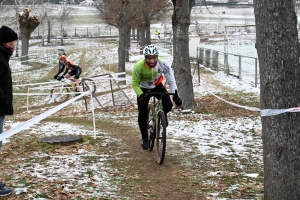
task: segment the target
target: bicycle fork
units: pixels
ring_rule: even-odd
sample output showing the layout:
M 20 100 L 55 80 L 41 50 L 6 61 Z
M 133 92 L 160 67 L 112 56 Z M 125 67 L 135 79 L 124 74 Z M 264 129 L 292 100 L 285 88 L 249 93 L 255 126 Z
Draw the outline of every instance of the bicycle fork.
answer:
M 159 115 L 160 117 L 159 113 L 163 113 L 164 116 L 164 112 L 162 111 L 158 111 L 156 115 L 155 116 L 154 122 L 155 130 L 155 138 L 158 139 L 162 139 L 162 137 L 160 137 L 160 132 L 162 127 L 163 129 L 161 122 L 162 124 L 162 120 L 161 118 L 159 122 Z
M 63 89 L 65 85 L 63 82 L 60 88 L 59 94 L 60 92 L 60 94 L 63 93 Z M 53 92 L 50 102 L 54 102 L 54 101 L 56 94 L 54 93 Z

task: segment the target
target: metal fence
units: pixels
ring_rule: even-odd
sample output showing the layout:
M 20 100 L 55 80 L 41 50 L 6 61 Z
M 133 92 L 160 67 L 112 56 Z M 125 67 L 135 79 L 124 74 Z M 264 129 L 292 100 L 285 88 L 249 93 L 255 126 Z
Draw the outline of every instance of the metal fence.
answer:
M 119 34 L 117 28 L 110 26 L 103 26 L 101 27 L 71 27 L 63 28 L 63 30 L 60 29 L 56 27 L 56 28 L 51 29 L 51 34 L 50 32 L 51 37 L 63 36 L 64 37 L 86 37 L 105 36 L 116 36 Z M 31 38 L 37 38 L 46 37 L 48 33 L 46 28 L 41 26 L 42 27 L 38 27 L 31 35 Z
M 197 47 L 197 58 L 199 59 L 199 63 L 216 71 L 220 71 L 223 70 L 225 74 L 230 75 L 237 77 L 241 81 L 253 83 L 256 88 L 259 83 L 258 57 L 254 57 L 236 54 L 205 48 Z

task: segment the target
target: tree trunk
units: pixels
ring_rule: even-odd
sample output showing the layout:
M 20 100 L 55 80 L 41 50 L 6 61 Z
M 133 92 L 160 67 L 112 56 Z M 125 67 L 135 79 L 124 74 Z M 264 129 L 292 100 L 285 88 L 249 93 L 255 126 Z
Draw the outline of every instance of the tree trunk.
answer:
M 261 109 L 283 109 L 287 108 L 298 107 L 300 103 L 299 99 L 300 83 L 299 46 L 298 41 L 297 22 L 297 18 L 294 7 L 293 0 L 278 0 L 274 1 L 262 0 L 254 0 L 254 6 L 257 38 L 256 45 L 259 60 L 260 72 L 260 87 Z M 300 113 L 285 113 L 273 116 L 262 116 L 262 129 L 263 149 L 264 171 L 264 199 L 269 200 L 285 199 L 294 200 L 300 199 L 300 147 L 299 143 L 300 139 L 299 127 L 300 121 Z
M 30 37 L 24 30 L 22 31 L 21 29 L 21 40 L 22 44 L 21 48 L 22 52 L 21 57 L 22 55 L 21 60 L 23 62 L 28 60 L 29 41 Z
M 61 44 L 59 45 L 63 46 L 64 44 L 63 40 L 64 34 L 63 21 L 61 21 Z
M 149 17 L 145 17 L 145 24 L 146 38 L 146 44 L 149 45 L 151 44 L 151 38 L 150 25 L 150 21 Z
M 23 10 L 24 11 L 19 13 L 19 17 L 18 20 L 20 28 L 20 32 L 22 44 L 22 51 L 21 55 L 22 55 L 21 61 L 27 61 L 28 59 L 28 55 L 29 41 L 31 33 L 37 28 L 40 23 L 40 22 L 37 16 L 36 15 L 32 16 L 28 16 L 31 11 L 30 9 L 26 8 Z
M 143 53 L 143 50 L 146 45 L 145 40 L 145 29 L 141 28 L 140 31 L 140 55 L 144 54 Z
M 51 27 L 50 20 L 47 20 L 48 28 L 47 41 L 49 43 L 50 43 L 51 31 Z
M 19 42 L 20 36 L 20 32 L 18 20 L 19 15 L 18 14 L 19 10 L 18 12 L 18 7 L 16 7 L 16 24 L 18 36 L 17 45 L 16 43 L 15 57 L 19 57 L 19 46 L 20 46 Z
M 141 35 L 141 46 L 144 47 L 148 45 L 148 43 L 146 41 L 146 34 L 145 29 L 142 29 L 140 33 L 141 33 L 140 37 Z
M 132 28 L 132 37 L 134 41 L 136 38 L 136 34 L 135 33 L 136 29 L 134 28 Z
M 119 59 L 118 68 L 118 72 L 125 72 L 125 65 L 126 53 L 125 55 L 126 50 L 127 34 L 126 36 L 127 31 L 126 16 L 126 15 L 123 10 L 122 14 L 121 12 L 120 14 L 119 27 L 119 39 L 118 56 L 118 61 Z M 121 78 L 125 78 L 126 77 L 125 74 L 124 75 L 120 75 L 117 77 Z M 126 84 L 126 81 L 122 81 L 119 83 L 123 84 Z
M 130 30 L 131 30 L 128 26 L 127 29 L 126 35 L 125 50 L 126 48 L 125 55 L 125 61 L 128 62 L 129 62 L 129 58 L 130 44 Z
M 190 24 L 190 16 L 192 7 L 195 5 L 195 0 L 172 0 L 174 7 L 174 12 L 172 17 L 173 39 L 173 49 L 174 53 L 173 57 L 174 67 L 174 72 L 178 88 L 179 94 L 183 101 L 182 107 L 185 109 L 194 109 L 194 98 L 192 78 L 191 71 L 191 67 L 189 59 L 189 37 L 188 32 Z
M 140 32 L 138 28 L 136 29 L 137 31 L 137 41 L 139 44 L 140 40 Z

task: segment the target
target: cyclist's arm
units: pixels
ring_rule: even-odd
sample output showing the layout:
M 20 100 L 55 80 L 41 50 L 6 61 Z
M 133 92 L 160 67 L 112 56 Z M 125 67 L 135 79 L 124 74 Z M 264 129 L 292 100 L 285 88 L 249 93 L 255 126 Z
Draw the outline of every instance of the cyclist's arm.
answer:
M 66 68 L 64 73 L 63 74 L 64 77 L 68 72 L 69 70 L 69 63 L 64 67 Z
M 169 85 L 171 92 L 171 93 L 175 93 L 175 89 L 176 90 L 178 91 L 176 81 L 174 76 L 173 71 L 171 67 L 167 62 L 159 60 L 159 65 L 160 63 L 163 67 L 163 72 L 166 79 Z
M 64 66 L 63 63 L 61 69 L 60 67 L 58 73 L 54 76 L 57 76 L 63 72 L 65 68 L 65 64 Z
M 136 64 L 133 69 L 132 78 L 132 87 L 135 92 L 136 93 L 138 97 L 142 94 L 143 94 L 143 92 L 140 87 L 141 76 L 141 72 L 140 67 Z

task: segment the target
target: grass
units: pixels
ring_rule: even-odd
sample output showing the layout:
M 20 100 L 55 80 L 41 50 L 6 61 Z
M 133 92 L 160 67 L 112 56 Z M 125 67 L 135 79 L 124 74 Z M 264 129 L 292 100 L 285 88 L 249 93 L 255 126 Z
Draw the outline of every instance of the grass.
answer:
M 102 22 L 102 21 L 98 16 L 94 15 L 82 15 L 76 16 L 76 14 L 73 18 L 72 16 L 72 23 L 75 25 L 84 25 L 82 24 L 86 25 L 93 24 L 91 25 L 96 24 L 101 24 Z

